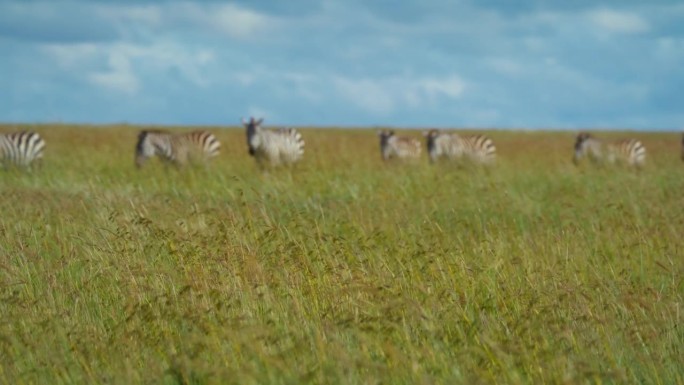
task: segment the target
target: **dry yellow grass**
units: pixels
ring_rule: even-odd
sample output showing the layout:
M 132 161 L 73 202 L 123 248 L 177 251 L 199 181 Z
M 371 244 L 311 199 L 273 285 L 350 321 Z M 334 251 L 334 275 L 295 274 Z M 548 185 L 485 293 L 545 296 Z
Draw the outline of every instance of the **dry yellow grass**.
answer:
M 302 130 L 306 143 L 305 160 L 294 169 L 260 173 L 248 154 L 242 130 L 210 128 L 222 142 L 222 155 L 209 166 L 178 171 L 155 162 L 139 172 L 132 164 L 137 127 L 23 126 L 38 130 L 47 142 L 44 166 L 30 173 L 0 172 L 0 383 L 162 383 L 166 384 L 435 383 L 684 383 L 682 316 L 684 259 L 684 165 L 679 159 L 679 134 L 628 134 L 644 141 L 650 156 L 643 171 L 571 165 L 573 133 L 490 131 L 500 157 L 491 171 L 441 166 L 382 164 L 376 133 L 371 130 Z

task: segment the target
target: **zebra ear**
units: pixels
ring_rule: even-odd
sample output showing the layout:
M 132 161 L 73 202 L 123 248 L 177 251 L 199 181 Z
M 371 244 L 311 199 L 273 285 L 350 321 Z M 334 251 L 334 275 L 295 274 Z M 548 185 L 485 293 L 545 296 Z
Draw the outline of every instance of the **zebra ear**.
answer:
M 247 125 L 248 124 L 247 120 L 243 117 L 241 117 L 241 121 L 243 125 Z
M 257 125 L 261 125 L 262 122 L 263 124 L 263 120 L 265 119 L 261 118 L 257 120 L 256 120 L 255 124 Z

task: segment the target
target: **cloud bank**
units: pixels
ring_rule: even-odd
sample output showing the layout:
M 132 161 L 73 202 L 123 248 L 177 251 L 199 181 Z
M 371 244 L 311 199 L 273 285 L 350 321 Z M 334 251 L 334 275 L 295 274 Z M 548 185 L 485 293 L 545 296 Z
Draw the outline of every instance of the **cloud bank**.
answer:
M 504 0 L 466 1 L 425 0 L 395 3 L 354 0 L 229 2 L 67 0 L 63 2 L 5 0 L 0 5 L 0 73 L 9 74 L 0 78 L 1 121 L 34 122 L 42 121 L 236 125 L 242 115 L 260 114 L 273 124 L 356 126 L 381 125 L 431 127 L 597 128 L 678 129 L 683 125 L 684 47 L 684 6 L 669 2 L 600 2 L 580 0 L 566 3 L 529 0 L 513 3 Z

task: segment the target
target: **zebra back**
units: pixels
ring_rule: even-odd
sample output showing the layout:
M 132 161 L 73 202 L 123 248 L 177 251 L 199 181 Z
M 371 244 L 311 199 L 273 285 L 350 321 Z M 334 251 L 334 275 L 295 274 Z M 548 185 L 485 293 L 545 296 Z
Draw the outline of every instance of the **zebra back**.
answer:
M 588 133 L 579 133 L 575 143 L 575 152 L 573 160 L 576 165 L 585 156 L 595 163 L 604 163 L 608 164 L 621 163 L 636 167 L 642 167 L 646 159 L 646 148 L 639 140 L 633 139 L 627 139 L 615 141 L 604 141 L 594 137 Z
M 441 158 L 445 158 L 455 160 L 466 158 L 477 163 L 485 164 L 489 164 L 494 162 L 496 158 L 496 148 L 492 140 L 487 136 L 480 134 L 462 136 L 456 133 L 447 133 L 434 129 L 425 133 L 430 160 L 433 162 Z
M 167 162 L 172 163 L 178 166 L 182 166 L 192 160 L 198 160 L 205 161 L 218 155 L 220 151 L 220 143 L 212 133 L 203 130 L 199 130 L 185 133 L 173 134 L 167 131 L 161 130 L 144 130 L 139 133 L 136 148 L 136 153 L 135 162 L 138 167 L 142 167 L 146 160 L 151 157 L 156 156 Z
M 32 162 L 42 159 L 45 143 L 38 133 L 30 131 L 23 131 L 6 134 L 0 134 L 0 162 L 5 166 L 13 165 L 20 167 L 29 167 Z

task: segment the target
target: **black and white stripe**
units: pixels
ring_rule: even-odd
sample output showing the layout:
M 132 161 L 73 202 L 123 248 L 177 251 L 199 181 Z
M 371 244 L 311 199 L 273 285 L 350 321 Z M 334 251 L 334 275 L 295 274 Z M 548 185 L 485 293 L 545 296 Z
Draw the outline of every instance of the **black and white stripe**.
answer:
M 38 133 L 34 132 L 24 132 L 18 132 L 6 134 L 0 134 L 0 163 L 3 167 L 14 166 L 25 168 L 29 167 L 35 161 L 42 159 L 45 143 Z
M 205 162 L 219 154 L 220 148 L 220 143 L 212 133 L 201 130 L 184 133 L 174 134 L 167 131 L 157 130 L 144 130 L 139 133 L 135 154 L 135 163 L 137 167 L 142 167 L 148 158 L 157 156 L 164 161 L 179 166 L 183 166 L 190 162 Z
M 482 164 L 491 164 L 495 162 L 496 158 L 496 148 L 492 140 L 484 135 L 460 135 L 455 133 L 443 132 L 433 129 L 423 133 L 426 138 L 427 149 L 430 161 L 434 162 L 440 159 L 455 160 L 459 160 L 466 159 L 475 163 Z
M 646 156 L 646 149 L 640 141 L 635 139 L 627 139 L 615 141 L 605 141 L 594 137 L 588 133 L 584 132 L 579 134 L 576 139 L 573 161 L 576 165 L 580 162 L 582 158 L 587 157 L 595 164 L 613 164 L 620 163 L 639 168 L 645 164 Z
M 260 166 L 270 165 L 271 166 L 288 165 L 293 164 L 301 160 L 303 156 L 305 143 L 300 133 L 293 128 L 267 129 L 262 128 L 263 118 L 255 120 L 252 116 L 249 121 L 242 119 L 242 122 L 245 128 L 249 154 L 255 158 Z
M 406 160 L 411 159 L 416 159 L 420 157 L 422 151 L 420 142 L 418 139 L 406 136 L 397 136 L 393 130 L 382 130 L 377 133 L 380 139 L 380 149 L 382 158 L 386 161 L 393 158 Z

